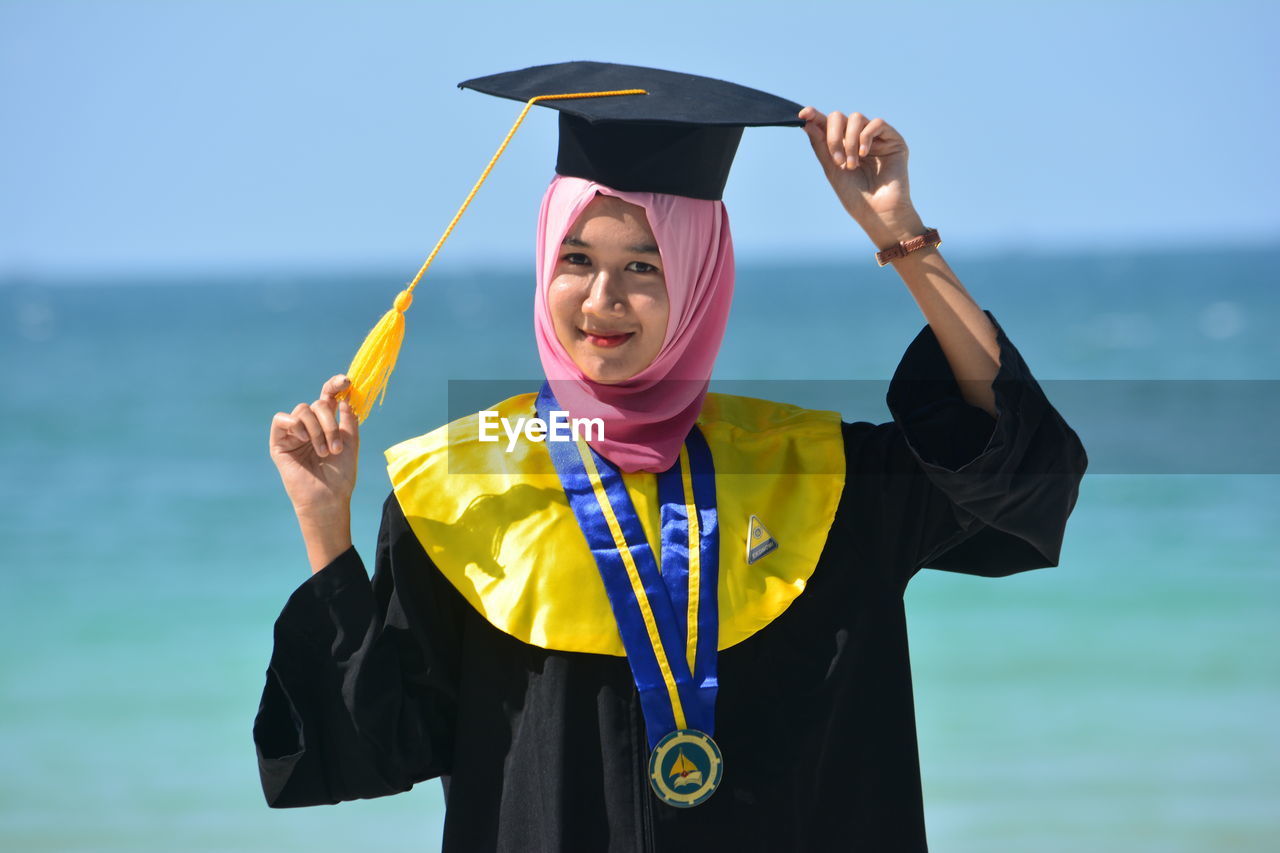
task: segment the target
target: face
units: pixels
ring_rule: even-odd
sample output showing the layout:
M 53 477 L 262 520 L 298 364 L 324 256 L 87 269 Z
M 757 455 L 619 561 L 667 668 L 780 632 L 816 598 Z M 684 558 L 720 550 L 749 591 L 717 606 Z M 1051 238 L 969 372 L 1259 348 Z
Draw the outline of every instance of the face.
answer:
M 657 244 L 642 208 L 610 196 L 598 195 L 584 210 L 563 240 L 548 291 L 548 306 L 558 340 L 575 363 L 589 379 L 608 385 L 636 376 L 655 359 L 664 341 L 670 308 Z

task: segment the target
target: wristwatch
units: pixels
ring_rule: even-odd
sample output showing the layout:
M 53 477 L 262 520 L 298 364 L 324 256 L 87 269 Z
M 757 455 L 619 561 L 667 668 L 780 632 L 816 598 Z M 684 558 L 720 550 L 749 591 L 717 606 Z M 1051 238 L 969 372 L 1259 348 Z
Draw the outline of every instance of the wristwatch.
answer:
M 903 241 L 882 251 L 876 252 L 876 259 L 879 265 L 883 267 L 892 261 L 903 257 L 912 252 L 928 247 L 938 246 L 942 243 L 937 228 L 930 228 L 921 235 Z

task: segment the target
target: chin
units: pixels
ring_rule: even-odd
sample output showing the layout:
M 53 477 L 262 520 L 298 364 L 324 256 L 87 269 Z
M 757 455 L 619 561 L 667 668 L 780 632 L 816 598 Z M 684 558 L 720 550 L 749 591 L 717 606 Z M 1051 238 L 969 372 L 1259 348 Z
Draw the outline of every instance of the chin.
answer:
M 584 370 L 585 377 L 598 384 L 611 385 L 623 382 L 633 377 L 638 371 L 606 371 Z
M 598 384 L 617 384 L 632 378 L 640 372 L 639 368 L 634 369 L 626 365 L 611 363 L 602 363 L 597 359 L 591 359 L 577 364 L 587 378 Z

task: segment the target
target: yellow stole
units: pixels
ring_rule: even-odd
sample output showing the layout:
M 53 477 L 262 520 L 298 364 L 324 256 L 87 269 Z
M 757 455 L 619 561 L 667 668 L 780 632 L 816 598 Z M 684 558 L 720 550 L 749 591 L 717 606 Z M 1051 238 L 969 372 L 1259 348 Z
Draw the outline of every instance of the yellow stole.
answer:
M 412 530 L 441 573 L 489 623 L 520 641 L 547 649 L 626 656 L 599 571 L 565 495 L 545 444 L 521 439 L 509 453 L 505 433 L 495 442 L 480 442 L 478 415 L 471 415 L 385 451 L 394 492 Z M 845 466 L 839 415 L 761 400 L 708 393 L 698 423 L 714 456 L 720 536 L 718 647 L 723 650 L 747 638 L 779 616 L 804 589 L 822 551 L 844 486 Z M 622 475 L 649 542 L 659 551 L 660 527 L 656 475 L 642 472 Z M 749 564 L 747 543 L 751 516 L 755 516 L 779 546 Z M 510 421 L 534 417 L 536 394 L 528 393 L 498 403 L 493 410 Z

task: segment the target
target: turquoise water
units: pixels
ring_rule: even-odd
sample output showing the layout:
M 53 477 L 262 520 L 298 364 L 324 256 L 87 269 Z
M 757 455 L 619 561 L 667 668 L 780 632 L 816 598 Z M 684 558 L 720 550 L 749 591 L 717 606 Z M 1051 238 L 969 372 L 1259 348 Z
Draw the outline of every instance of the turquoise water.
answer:
M 0 420 L 0 564 L 5 588 L 0 615 L 0 849 L 82 851 L 428 850 L 438 848 L 442 805 L 437 782 L 386 800 L 282 812 L 267 810 L 260 795 L 250 734 L 277 611 L 308 573 L 298 534 L 264 445 L 271 413 L 313 396 L 321 380 L 340 369 L 404 276 L 381 274 L 37 283 L 12 280 L 0 287 L 0 360 L 8 373 Z M 1280 517 L 1280 477 L 1273 474 L 1090 474 L 1058 568 L 997 581 L 924 572 L 907 595 L 931 846 L 938 851 L 1271 850 L 1280 829 Z M 953 261 L 968 287 L 996 315 L 1041 379 L 1063 380 L 1067 420 L 1123 431 L 1137 413 L 1092 409 L 1074 380 L 1279 379 L 1280 249 L 1229 254 L 1007 256 Z M 778 263 L 744 268 L 718 376 L 739 379 L 884 379 L 919 326 L 920 316 L 890 270 Z M 410 333 L 387 405 L 366 424 L 355 537 L 369 554 L 386 485 L 378 450 L 443 421 L 447 379 L 535 375 L 526 280 L 518 274 L 454 271 L 429 280 L 410 314 Z M 1229 444 L 1248 408 L 1209 399 L 1195 409 Z M 849 419 L 882 419 L 882 404 L 844 411 Z M 1186 436 L 1172 425 L 1148 443 L 1171 446 Z M 1268 418 L 1276 400 L 1259 399 L 1256 420 Z M 1262 396 L 1274 385 L 1237 385 Z

